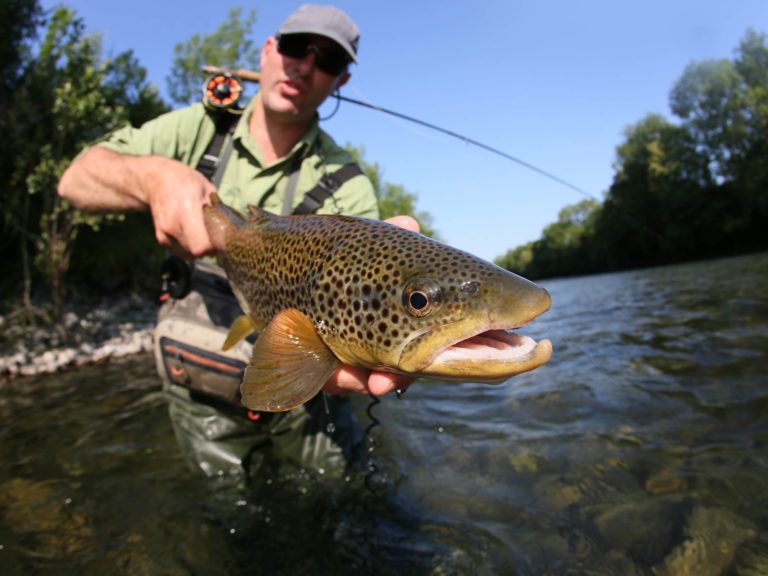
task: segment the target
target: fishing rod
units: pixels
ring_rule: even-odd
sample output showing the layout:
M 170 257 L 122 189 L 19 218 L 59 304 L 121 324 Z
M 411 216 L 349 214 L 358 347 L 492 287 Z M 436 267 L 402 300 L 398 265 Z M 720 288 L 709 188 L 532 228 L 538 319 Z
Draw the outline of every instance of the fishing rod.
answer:
M 575 185 L 551 173 L 517 157 L 491 146 L 453 131 L 402 113 L 385 108 L 378 105 L 344 96 L 338 93 L 331 95 L 339 101 L 347 102 L 399 118 L 406 121 L 422 126 L 460 140 L 467 144 L 471 144 L 520 165 L 564 186 L 590 199 L 598 200 L 594 195 Z M 248 82 L 260 83 L 260 72 L 243 69 L 233 69 L 207 65 L 202 68 L 205 73 L 213 75 L 232 75 Z

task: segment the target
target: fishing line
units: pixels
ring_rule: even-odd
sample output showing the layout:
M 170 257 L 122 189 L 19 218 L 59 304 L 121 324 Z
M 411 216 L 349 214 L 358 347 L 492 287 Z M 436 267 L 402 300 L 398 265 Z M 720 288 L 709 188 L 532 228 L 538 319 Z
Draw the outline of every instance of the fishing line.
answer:
M 340 108 L 341 98 L 339 90 L 337 89 L 333 96 L 336 100 L 335 106 L 331 112 L 326 116 L 318 118 L 320 122 L 326 121 L 335 116 L 339 109 Z
M 365 432 L 366 449 L 368 455 L 366 463 L 367 472 L 364 478 L 364 486 L 375 496 L 379 496 L 372 482 L 374 477 L 378 474 L 379 469 L 373 457 L 373 453 L 379 444 L 375 437 L 371 435 L 372 430 L 380 425 L 380 421 L 373 413 L 373 408 L 381 403 L 378 397 L 369 392 L 370 402 L 366 408 L 366 413 L 371 423 L 366 427 Z
M 520 165 L 568 188 L 588 198 L 599 201 L 598 198 L 583 189 L 552 173 L 496 148 L 453 131 L 411 116 L 382 107 L 373 103 L 342 96 L 338 90 L 331 96 L 337 99 L 337 104 L 341 101 L 347 102 L 392 116 L 430 129 L 460 140 L 467 144 L 471 144 Z M 237 70 L 228 68 L 207 65 L 203 67 L 203 71 L 209 74 L 228 74 L 236 76 L 238 80 L 257 83 L 260 81 L 260 72 L 242 69 Z M 338 106 L 324 119 L 330 118 L 335 115 L 338 110 Z
M 330 436 L 336 431 L 336 427 L 331 418 L 332 418 L 327 396 L 327 393 L 321 391 L 322 400 L 323 398 L 324 408 L 325 414 L 328 421 L 326 425 L 326 431 Z
M 571 183 L 549 172 L 519 158 L 486 144 L 453 131 L 402 113 L 387 109 L 372 103 L 343 96 L 338 92 L 331 96 L 339 101 L 348 102 L 405 120 L 461 140 L 467 144 L 471 144 L 516 163 L 564 186 L 590 199 L 598 200 L 595 196 Z

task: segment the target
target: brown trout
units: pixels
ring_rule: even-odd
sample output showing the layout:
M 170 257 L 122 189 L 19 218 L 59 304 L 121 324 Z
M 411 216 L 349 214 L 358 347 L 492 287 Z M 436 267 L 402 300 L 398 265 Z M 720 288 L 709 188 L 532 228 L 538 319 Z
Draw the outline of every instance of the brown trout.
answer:
M 313 398 L 340 364 L 440 379 L 495 383 L 547 363 L 553 350 L 549 340 L 536 340 L 506 331 L 524 325 L 551 307 L 550 293 L 537 285 L 488 262 L 424 236 L 381 221 L 345 216 L 278 216 L 250 206 L 247 218 L 222 204 L 215 194 L 204 211 L 205 225 L 238 300 L 246 315 L 235 320 L 224 345 L 225 350 L 255 331 L 259 331 L 241 388 L 243 405 L 255 411 L 287 411 Z

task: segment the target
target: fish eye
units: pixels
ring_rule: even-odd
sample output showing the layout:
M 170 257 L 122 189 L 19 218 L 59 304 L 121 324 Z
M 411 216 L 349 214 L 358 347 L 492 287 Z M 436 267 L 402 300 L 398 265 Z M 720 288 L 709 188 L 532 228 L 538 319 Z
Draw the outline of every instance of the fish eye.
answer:
M 409 314 L 416 317 L 423 317 L 429 315 L 438 308 L 441 301 L 441 288 L 435 283 L 426 279 L 417 278 L 408 283 L 403 292 L 402 297 L 402 302 L 404 307 Z
M 425 309 L 429 304 L 429 300 L 428 295 L 423 292 L 414 292 L 409 295 L 409 305 L 413 310 L 417 311 L 421 311 Z

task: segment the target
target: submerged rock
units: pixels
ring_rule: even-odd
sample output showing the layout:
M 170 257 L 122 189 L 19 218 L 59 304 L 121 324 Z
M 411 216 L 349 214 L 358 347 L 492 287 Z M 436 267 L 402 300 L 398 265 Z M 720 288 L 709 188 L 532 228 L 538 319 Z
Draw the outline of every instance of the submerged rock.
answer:
M 667 467 L 660 470 L 656 471 L 645 480 L 644 489 L 652 495 L 685 492 L 688 488 L 688 482 L 680 472 L 672 467 Z
M 692 512 L 688 520 L 685 530 L 686 539 L 671 551 L 660 566 L 654 568 L 653 574 L 660 576 L 717 576 L 725 573 L 731 565 L 737 551 L 742 544 L 757 537 L 757 532 L 749 523 L 728 510 L 698 506 Z
M 768 572 L 768 533 L 762 535 L 759 539 L 744 545 L 737 551 L 735 558 L 730 571 L 735 576 L 765 576 Z

